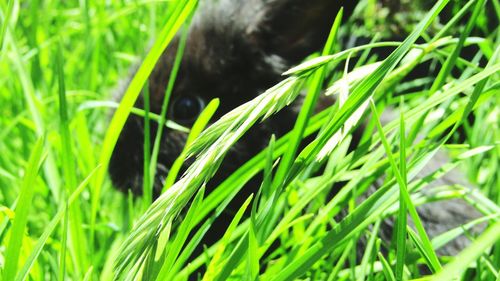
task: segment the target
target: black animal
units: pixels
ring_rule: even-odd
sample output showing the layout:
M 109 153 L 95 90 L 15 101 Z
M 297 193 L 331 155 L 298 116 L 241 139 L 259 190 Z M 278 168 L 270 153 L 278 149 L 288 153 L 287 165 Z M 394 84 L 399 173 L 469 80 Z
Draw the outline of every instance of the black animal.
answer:
M 282 80 L 281 72 L 298 63 L 311 53 L 319 50 L 323 46 L 337 11 L 345 4 L 347 16 L 352 11 L 353 5 L 347 1 L 317 0 L 227 0 L 211 1 L 207 0 L 201 2 L 189 30 L 186 48 L 168 111 L 168 118 L 178 123 L 189 127 L 194 122 L 206 103 L 216 97 L 220 98 L 221 104 L 215 119 L 243 103 L 252 99 L 270 87 Z M 142 193 L 143 148 L 143 118 L 131 115 L 124 127 L 112 156 L 109 172 L 114 185 L 123 191 L 130 190 L 137 195 Z M 292 106 L 284 109 L 274 117 L 248 132 L 237 144 L 226 158 L 219 171 L 208 187 L 215 186 L 267 145 L 271 134 L 282 135 L 291 129 L 297 114 L 297 106 Z M 430 204 L 419 209 L 431 236 L 457 226 L 479 215 L 474 209 L 459 199 L 444 203 Z M 159 60 L 149 80 L 150 106 L 152 112 L 160 113 L 166 87 L 179 42 L 177 37 Z M 170 167 L 183 149 L 187 134 L 168 129 L 162 137 L 162 142 L 154 185 L 155 194 L 158 195 Z M 458 239 L 442 250 L 442 254 L 454 254 L 466 244 L 466 239 Z M 389 236 L 392 221 L 388 221 L 383 232 Z M 152 122 L 151 134 L 153 140 L 157 130 L 156 124 Z M 432 167 L 438 167 L 445 159 L 436 159 Z M 141 96 L 137 102 L 136 107 L 142 107 L 144 102 Z M 456 174 L 444 180 L 456 181 Z M 246 189 L 246 193 L 256 192 Z
M 205 105 L 213 98 L 219 97 L 221 102 L 215 118 L 219 117 L 243 103 L 252 99 L 281 80 L 281 73 L 291 66 L 300 62 L 304 57 L 321 48 L 325 41 L 336 13 L 345 1 L 333 1 L 317 0 L 311 1 L 289 0 L 270 1 L 252 0 L 223 0 L 219 1 L 202 1 L 190 27 L 186 47 L 168 112 L 168 118 L 182 125 L 191 126 Z M 113 183 L 123 191 L 131 189 L 134 194 L 142 193 L 143 145 L 143 119 L 132 115 L 126 123 L 113 153 L 109 170 Z M 281 135 L 290 129 L 296 113 L 291 107 L 280 112 L 280 118 L 274 118 L 275 122 L 268 122 L 252 137 L 248 136 L 234 150 L 240 152 L 229 157 L 233 163 L 226 163 L 222 170 L 229 172 L 267 145 L 271 133 Z M 166 87 L 179 42 L 177 37 L 159 60 L 149 80 L 150 108 L 153 113 L 160 113 Z M 154 188 L 157 194 L 162 187 L 162 181 L 169 168 L 183 149 L 186 138 L 186 133 L 169 130 L 164 135 L 160 152 Z M 143 107 L 142 96 L 137 102 L 136 107 Z M 152 124 L 152 134 L 154 138 L 157 128 Z

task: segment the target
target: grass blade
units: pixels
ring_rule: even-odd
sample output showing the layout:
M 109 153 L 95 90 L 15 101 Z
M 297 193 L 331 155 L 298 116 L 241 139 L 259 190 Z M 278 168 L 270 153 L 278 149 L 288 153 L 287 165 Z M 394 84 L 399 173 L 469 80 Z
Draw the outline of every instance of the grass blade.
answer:
M 62 206 L 47 226 L 45 230 L 38 240 L 32 251 L 30 255 L 26 260 L 25 264 L 19 272 L 16 278 L 16 281 L 24 281 L 28 276 L 30 270 L 33 266 L 36 260 L 42 251 L 42 250 L 51 234 L 52 234 L 63 217 L 66 214 L 67 208 Z M 100 167 L 96 167 L 80 184 L 75 190 L 68 198 L 68 207 L 71 207 L 72 204 L 76 199 L 83 191 L 87 186 L 89 182 L 99 168 Z
M 422 249 L 425 251 L 425 254 L 429 259 L 430 264 L 429 265 L 431 269 L 435 272 L 439 271 L 441 268 L 439 261 L 426 232 L 420 219 L 416 209 L 414 205 L 412 204 L 410 196 L 407 189 L 406 182 L 401 174 L 400 170 L 397 168 L 396 163 L 392 155 L 391 149 L 384 135 L 382 126 L 381 126 L 380 122 L 376 122 L 377 127 L 379 131 L 380 138 L 385 149 L 394 174 L 398 183 L 400 187 L 400 195 L 404 201 L 409 213 L 413 220 L 423 245 Z M 375 106 L 373 102 L 371 102 L 372 111 L 374 115 L 376 120 L 380 120 Z M 398 242 L 398 246 L 402 246 L 399 243 L 403 243 L 399 240 Z M 404 227 L 398 225 L 398 231 L 400 227 Z M 407 166 L 403 164 L 403 167 Z
M 21 237 L 25 237 L 29 211 L 32 205 L 32 199 L 34 195 L 34 188 L 39 169 L 44 159 L 43 155 L 44 139 L 40 138 L 36 143 L 31 154 L 30 158 L 26 167 L 20 194 L 17 205 L 15 209 L 15 215 L 10 236 L 5 255 L 5 265 L 3 273 L 3 280 L 14 280 L 17 273 L 19 261 L 19 257 L 23 241 Z
M 156 62 L 184 22 L 194 10 L 197 4 L 197 0 L 183 0 L 176 2 L 173 14 L 169 17 L 158 38 L 131 82 L 124 95 L 121 103 L 115 113 L 107 131 L 102 147 L 102 151 L 99 159 L 99 163 L 103 168 L 97 173 L 92 192 L 92 204 L 90 222 L 91 236 L 91 244 L 93 245 L 95 234 L 95 226 L 102 185 L 103 185 L 112 152 L 122 128 L 137 98 L 149 75 L 152 71 Z
M 56 66 L 58 82 L 59 104 L 60 132 L 62 147 L 61 155 L 63 167 L 63 173 L 66 187 L 65 194 L 71 194 L 77 186 L 77 180 L 74 155 L 72 147 L 72 141 L 69 127 L 70 120 L 69 120 L 64 77 L 64 64 L 61 44 L 59 41 L 56 57 Z M 69 221 L 69 234 L 71 241 L 70 248 L 73 254 L 76 258 L 76 272 L 82 277 L 89 264 L 88 257 L 86 236 L 84 235 L 82 214 L 79 199 L 71 207 L 67 216 L 72 217 Z M 65 259 L 65 255 L 63 255 L 63 262 Z
M 278 167 L 272 186 L 275 189 L 283 185 L 286 175 L 293 163 L 293 160 L 302 140 L 305 128 L 314 109 L 322 88 L 326 72 L 325 66 L 322 66 L 319 70 L 314 73 L 309 91 L 302 106 L 293 129 L 288 149 L 283 156 Z M 338 29 L 340 25 L 343 13 L 343 9 L 340 9 L 331 28 L 330 34 L 323 50 L 322 55 L 325 56 L 333 52 Z
M 404 112 L 403 114 L 404 103 L 404 99 L 405 98 L 401 97 L 400 108 L 401 113 L 400 116 L 400 161 L 399 165 L 402 179 L 404 186 L 400 186 L 399 205 L 399 209 L 397 219 L 397 245 L 396 249 L 397 253 L 396 266 L 396 271 L 395 273 L 397 280 L 402 280 L 406 254 L 406 241 L 407 215 L 407 211 L 406 203 L 403 198 L 402 194 L 406 188 L 407 182 L 406 159 L 406 146 Z
M 486 230 L 486 231 L 477 238 L 477 240 L 456 256 L 453 261 L 445 266 L 441 272 L 440 272 L 431 279 L 433 281 L 438 281 L 453 280 L 455 279 L 468 268 L 471 263 L 476 260 L 489 248 L 497 242 L 500 238 L 500 222 L 497 222 Z
M 190 146 L 193 142 L 201 133 L 209 122 L 218 107 L 220 102 L 219 99 L 214 99 L 207 105 L 195 122 L 189 134 L 185 145 L 183 150 L 174 163 L 170 169 L 166 180 L 163 189 L 164 193 L 174 183 L 178 176 L 178 172 L 180 171 L 181 167 L 187 156 L 188 151 Z

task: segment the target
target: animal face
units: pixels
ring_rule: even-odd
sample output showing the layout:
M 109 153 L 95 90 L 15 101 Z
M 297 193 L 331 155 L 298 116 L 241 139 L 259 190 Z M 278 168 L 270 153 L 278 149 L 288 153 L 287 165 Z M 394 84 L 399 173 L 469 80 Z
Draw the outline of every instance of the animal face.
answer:
M 316 0 L 312 1 L 282 0 L 266 1 L 260 0 L 240 1 L 202 1 L 189 30 L 184 54 L 167 112 L 167 118 L 187 127 L 191 126 L 206 104 L 214 98 L 219 98 L 221 102 L 214 120 L 240 105 L 252 99 L 281 80 L 281 73 L 289 67 L 299 62 L 307 55 L 321 48 L 327 37 L 333 19 L 343 1 Z M 144 122 L 141 117 L 130 116 L 122 131 L 111 160 L 109 170 L 113 184 L 123 191 L 130 189 L 134 194 L 141 194 L 142 188 Z M 292 108 L 286 108 L 272 119 L 249 132 L 235 147 L 221 168 L 218 178 L 224 178 L 266 145 L 272 133 L 281 135 L 290 129 L 295 119 L 296 114 Z M 178 36 L 162 55 L 149 78 L 150 110 L 155 113 L 160 114 L 168 81 L 180 40 Z M 187 137 L 186 133 L 167 129 L 162 136 L 154 188 L 156 196 L 161 189 L 169 168 L 182 151 Z M 151 122 L 151 140 L 156 136 L 157 124 Z M 143 107 L 144 101 L 142 95 L 136 103 L 136 107 Z

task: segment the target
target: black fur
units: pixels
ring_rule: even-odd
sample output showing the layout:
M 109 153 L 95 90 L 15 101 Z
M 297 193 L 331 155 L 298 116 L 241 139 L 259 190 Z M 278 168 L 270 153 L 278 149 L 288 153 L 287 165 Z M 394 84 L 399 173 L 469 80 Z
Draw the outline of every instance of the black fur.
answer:
M 297 63 L 307 55 L 319 49 L 326 39 L 332 22 L 343 1 L 316 0 L 312 1 L 284 0 L 263 1 L 259 0 L 222 0 L 220 1 L 202 1 L 190 27 L 185 51 L 171 100 L 188 95 L 195 95 L 207 102 L 217 97 L 221 100 L 220 106 L 214 118 L 218 118 L 241 104 L 252 99 L 282 79 L 281 74 L 284 70 Z M 143 145 L 143 121 L 141 117 L 131 116 L 124 127 L 111 159 L 109 170 L 114 185 L 124 191 L 129 189 L 136 194 L 142 193 Z M 270 122 L 265 122 L 256 132 L 251 132 L 232 149 L 239 152 L 230 155 L 222 168 L 221 177 L 230 173 L 266 145 L 271 134 L 281 135 L 290 129 L 296 113 L 293 108 L 286 108 Z M 179 41 L 178 37 L 162 55 L 149 79 L 150 107 L 152 112 L 160 113 L 165 91 Z M 159 156 L 157 176 L 154 183 L 156 196 L 162 187 L 162 182 L 170 167 L 182 150 L 187 136 L 183 133 L 168 129 L 163 135 Z M 151 135 L 155 136 L 157 124 L 152 124 Z M 143 101 L 141 96 L 135 106 L 142 107 Z

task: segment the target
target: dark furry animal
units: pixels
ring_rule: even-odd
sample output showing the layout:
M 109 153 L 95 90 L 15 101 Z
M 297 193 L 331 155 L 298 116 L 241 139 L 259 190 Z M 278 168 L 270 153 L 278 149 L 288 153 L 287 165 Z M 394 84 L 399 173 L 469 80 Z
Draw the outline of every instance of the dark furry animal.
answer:
M 216 119 L 237 106 L 252 99 L 282 79 L 281 73 L 291 66 L 298 63 L 307 55 L 320 49 L 326 39 L 335 15 L 339 9 L 346 1 L 316 0 L 309 1 L 297 0 L 230 0 L 210 1 L 201 2 L 190 28 L 185 52 L 168 112 L 168 118 L 188 127 L 192 124 L 207 102 L 216 97 L 222 101 Z M 142 193 L 143 145 L 143 118 L 130 115 L 120 136 L 110 163 L 109 172 L 114 185 L 123 191 L 130 190 L 135 194 Z M 208 186 L 208 192 L 250 158 L 265 147 L 272 133 L 280 136 L 292 128 L 298 109 L 292 106 L 284 109 L 274 117 L 248 132 L 237 144 L 226 158 L 218 173 Z M 431 236 L 464 223 L 479 215 L 460 199 L 443 203 L 429 204 L 418 209 Z M 152 112 L 160 113 L 166 86 L 179 41 L 178 37 L 163 54 L 149 79 L 150 107 Z M 154 186 L 155 195 L 159 194 L 168 170 L 183 149 L 187 135 L 179 131 L 168 130 L 163 134 Z M 466 239 L 457 240 L 442 250 L 442 254 L 454 254 L 466 244 Z M 392 221 L 388 221 L 382 233 L 390 233 Z M 157 128 L 153 121 L 151 131 L 154 140 Z M 142 107 L 144 102 L 141 97 L 135 106 Z M 439 167 L 440 160 L 436 160 L 432 167 Z M 237 200 L 234 206 L 239 207 L 242 202 Z M 247 194 L 255 191 L 246 189 Z
M 202 1 L 190 27 L 185 51 L 169 107 L 168 118 L 182 125 L 190 127 L 207 102 L 217 97 L 221 100 L 220 106 L 214 118 L 218 118 L 243 103 L 252 99 L 273 85 L 282 80 L 281 73 L 293 65 L 298 63 L 307 55 L 321 48 L 326 39 L 335 15 L 345 1 L 335 1 L 317 0 L 310 1 L 292 0 L 275 0 L 271 1 L 253 0 L 222 0 L 220 1 Z M 114 185 L 124 191 L 130 189 L 135 194 L 142 193 L 143 146 L 143 121 L 141 117 L 131 116 L 126 123 L 113 153 L 109 170 Z M 225 163 L 221 170 L 228 174 L 251 156 L 266 146 L 271 134 L 281 135 L 291 128 L 296 113 L 293 108 L 286 108 L 271 122 L 267 122 L 257 131 L 249 133 L 234 150 L 239 152 L 228 157 L 231 163 Z M 166 87 L 180 38 L 176 38 L 169 48 L 162 55 L 149 79 L 150 108 L 153 113 L 160 113 Z M 181 152 L 187 137 L 185 133 L 169 130 L 163 135 L 154 187 L 156 194 L 161 190 L 163 180 L 172 164 Z M 141 96 L 135 106 L 143 108 L 143 100 Z M 157 132 L 156 124 L 152 123 L 152 136 Z

